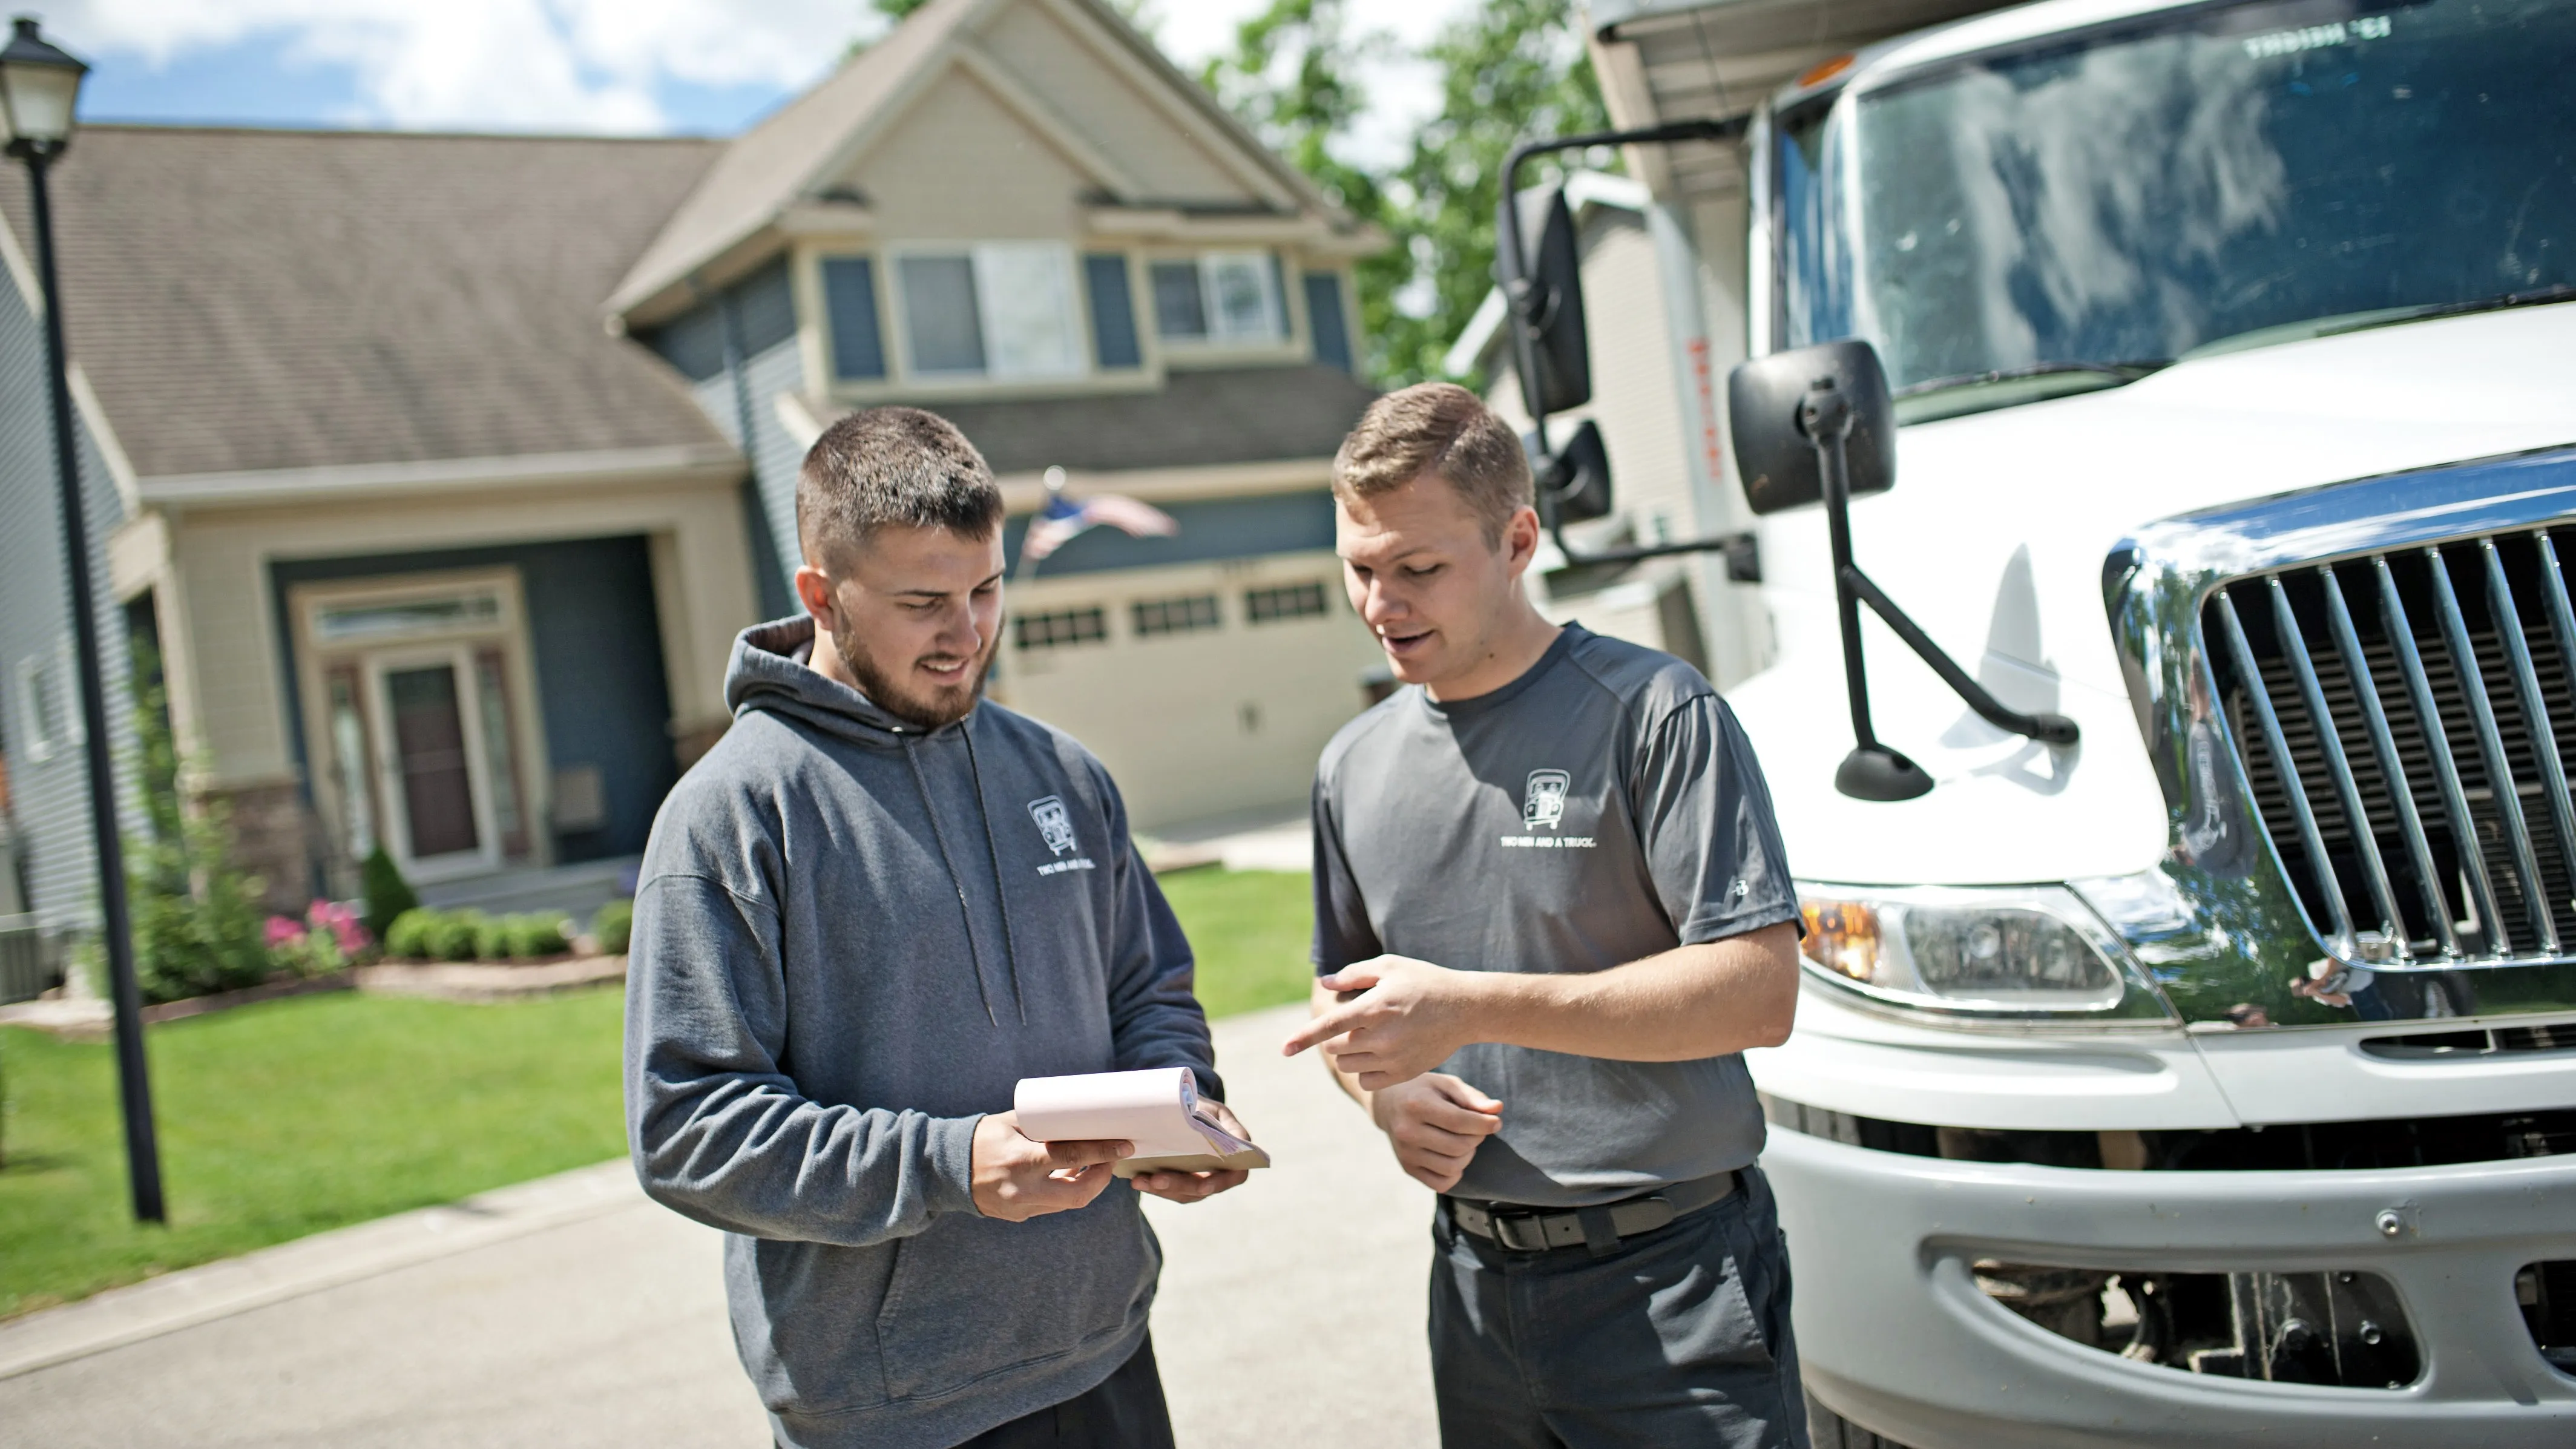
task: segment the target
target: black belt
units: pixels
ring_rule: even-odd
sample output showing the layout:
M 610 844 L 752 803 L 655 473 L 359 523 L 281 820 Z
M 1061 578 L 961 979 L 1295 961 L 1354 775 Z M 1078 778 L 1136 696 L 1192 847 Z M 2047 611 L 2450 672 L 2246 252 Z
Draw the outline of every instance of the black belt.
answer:
M 1739 1174 L 1732 1171 L 1665 1187 L 1654 1192 L 1590 1208 L 1553 1210 L 1498 1202 L 1477 1202 L 1444 1195 L 1441 1200 L 1458 1229 L 1513 1251 L 1534 1252 L 1585 1245 L 1597 1256 L 1613 1251 L 1622 1239 L 1663 1227 L 1680 1216 L 1721 1201 L 1737 1190 Z

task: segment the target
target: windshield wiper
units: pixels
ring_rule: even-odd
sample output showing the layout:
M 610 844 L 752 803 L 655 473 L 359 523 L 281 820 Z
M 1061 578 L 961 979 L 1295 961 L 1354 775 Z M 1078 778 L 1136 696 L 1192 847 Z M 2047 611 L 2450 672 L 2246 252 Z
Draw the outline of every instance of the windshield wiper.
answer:
M 2183 361 L 2281 343 L 2344 335 L 2419 320 L 2473 314 L 2576 299 L 2576 283 L 2561 283 L 2528 291 L 2504 293 L 2482 298 L 2351 312 L 2255 329 L 2210 340 L 2184 352 Z
M 2042 362 L 1976 373 L 1952 375 L 1914 383 L 1893 390 L 1892 396 L 1900 399 L 2027 378 L 2066 374 L 2095 376 L 2107 379 L 2103 386 L 2116 386 L 2137 380 L 2169 364 L 2170 359 L 2109 362 L 2083 361 Z

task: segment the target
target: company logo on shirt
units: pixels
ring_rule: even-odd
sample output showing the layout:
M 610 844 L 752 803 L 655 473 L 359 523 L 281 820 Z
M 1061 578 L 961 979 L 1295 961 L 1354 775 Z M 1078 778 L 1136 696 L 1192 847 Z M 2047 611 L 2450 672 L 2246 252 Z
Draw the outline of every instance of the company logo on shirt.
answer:
M 1531 773 L 1527 780 L 1523 814 L 1525 829 L 1533 831 L 1543 827 L 1553 831 L 1559 827 L 1564 814 L 1569 781 L 1569 774 L 1563 770 L 1543 769 Z
M 1027 809 L 1052 855 L 1059 857 L 1076 848 L 1077 841 L 1069 810 L 1059 796 L 1050 795 L 1028 803 Z M 1078 856 L 1070 860 L 1058 859 L 1038 867 L 1037 871 L 1041 876 L 1096 868 L 1090 858 Z
M 1523 809 L 1524 836 L 1501 836 L 1501 844 L 1507 847 L 1538 848 L 1590 848 L 1595 844 L 1592 838 L 1557 834 L 1564 819 L 1570 783 L 1568 771 L 1543 769 L 1531 772 L 1527 779 Z M 1536 834 L 1542 828 L 1552 833 L 1544 836 Z

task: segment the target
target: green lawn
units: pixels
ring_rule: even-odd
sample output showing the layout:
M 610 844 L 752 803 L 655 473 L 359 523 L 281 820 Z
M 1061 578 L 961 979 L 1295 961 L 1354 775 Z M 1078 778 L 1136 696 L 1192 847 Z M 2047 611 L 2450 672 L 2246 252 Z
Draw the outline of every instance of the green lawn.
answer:
M 619 1084 L 620 993 L 608 989 L 503 1005 L 458 1005 L 346 994 L 291 999 L 155 1026 L 147 1030 L 171 1225 L 146 1231 L 130 1222 L 111 1048 L 0 1028 L 6 1161 L 0 1168 L 0 1319 L 161 1272 L 612 1157 L 624 1144 Z M 1206 871 L 1168 876 L 1164 887 L 1199 953 L 1201 1000 L 1218 1016 L 1305 996 L 1308 912 L 1305 876 Z

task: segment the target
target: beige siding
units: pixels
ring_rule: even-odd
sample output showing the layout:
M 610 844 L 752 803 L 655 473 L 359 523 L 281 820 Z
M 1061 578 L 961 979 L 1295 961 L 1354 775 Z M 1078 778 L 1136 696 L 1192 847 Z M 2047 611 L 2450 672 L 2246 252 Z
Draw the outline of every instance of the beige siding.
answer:
M 953 71 L 936 83 L 858 163 L 852 181 L 869 197 L 885 237 L 929 240 L 1066 239 L 1081 233 L 1080 195 L 1100 184 L 979 81 L 962 71 Z
M 1337 559 L 1320 551 L 1193 565 L 1044 578 L 1009 590 L 1012 617 L 1097 605 L 1106 612 L 1108 642 L 1023 652 L 1007 642 L 998 696 L 1013 707 L 1067 730 L 1099 756 L 1118 780 L 1137 828 L 1147 830 L 1270 806 L 1292 807 L 1307 796 L 1316 759 L 1333 732 L 1365 706 L 1360 677 L 1382 658 L 1345 601 Z M 1218 596 L 1221 628 L 1140 638 L 1134 629 L 1133 603 L 1196 594 Z M 1246 589 L 1311 582 L 1323 585 L 1329 611 L 1320 617 L 1249 624 L 1243 600 Z
M 173 528 L 172 594 L 162 617 L 183 614 L 184 627 L 164 630 L 173 659 L 174 693 L 174 720 L 209 767 L 211 784 L 233 785 L 290 778 L 293 763 L 285 716 L 284 670 L 268 573 L 270 561 L 637 534 L 651 538 L 674 725 L 683 728 L 722 716 L 721 677 L 733 635 L 757 618 L 738 484 L 709 486 L 638 485 L 192 513 Z M 676 581 L 658 578 L 658 564 L 667 557 L 676 564 Z
M 1010 8 L 977 38 L 986 51 L 1047 106 L 1077 126 L 1087 140 L 1136 179 L 1146 197 L 1163 200 L 1248 202 L 1256 198 L 1196 139 L 1186 133 L 1107 66 L 1098 53 L 1041 6 L 1025 4 Z

